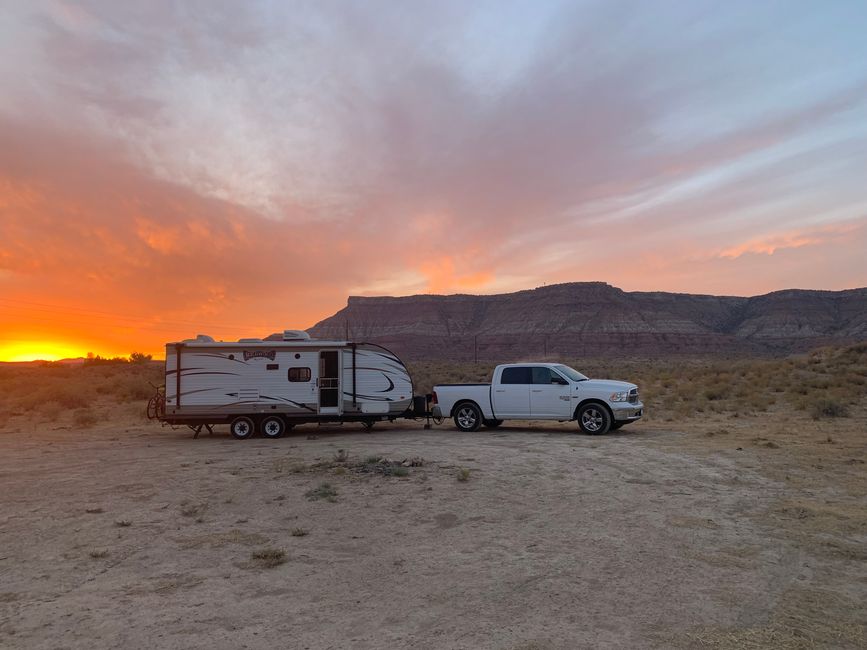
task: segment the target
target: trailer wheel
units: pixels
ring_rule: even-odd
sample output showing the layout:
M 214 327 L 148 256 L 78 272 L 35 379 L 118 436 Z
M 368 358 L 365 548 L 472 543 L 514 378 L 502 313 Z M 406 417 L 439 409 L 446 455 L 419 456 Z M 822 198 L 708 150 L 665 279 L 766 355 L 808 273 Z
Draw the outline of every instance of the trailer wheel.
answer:
M 454 421 L 458 429 L 462 431 L 469 432 L 476 431 L 482 423 L 482 415 L 478 407 L 474 403 L 467 402 L 456 406 L 454 413 Z
M 230 423 L 230 432 L 233 437 L 240 440 L 252 437 L 255 431 L 255 425 L 251 418 L 244 416 L 238 416 Z
M 285 433 L 286 427 L 285 423 L 282 417 L 276 416 L 268 416 L 260 423 L 260 429 L 263 436 L 267 438 L 279 438 Z
M 374 420 L 363 420 L 362 423 L 366 432 L 368 432 L 372 430 L 374 426 L 376 421 Z

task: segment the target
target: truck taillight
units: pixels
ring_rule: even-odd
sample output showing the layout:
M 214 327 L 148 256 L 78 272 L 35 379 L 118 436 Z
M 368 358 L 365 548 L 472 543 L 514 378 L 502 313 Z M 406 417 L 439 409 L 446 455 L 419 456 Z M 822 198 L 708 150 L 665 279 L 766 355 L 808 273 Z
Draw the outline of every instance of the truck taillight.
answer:
M 437 395 L 435 391 L 433 391 L 432 394 L 432 404 L 434 404 L 434 405 L 438 404 L 438 399 Z

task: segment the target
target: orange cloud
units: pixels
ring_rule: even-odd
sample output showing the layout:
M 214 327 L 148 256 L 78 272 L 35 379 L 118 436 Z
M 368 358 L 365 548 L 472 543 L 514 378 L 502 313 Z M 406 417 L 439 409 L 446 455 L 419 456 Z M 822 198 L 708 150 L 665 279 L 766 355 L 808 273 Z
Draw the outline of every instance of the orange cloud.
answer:
M 426 291 L 430 293 L 442 293 L 466 290 L 479 290 L 493 282 L 494 276 L 493 272 L 482 271 L 460 274 L 456 272 L 454 259 L 450 256 L 443 256 L 437 259 L 423 263 L 418 269 L 425 277 L 427 282 Z
M 794 249 L 821 244 L 852 231 L 854 227 L 839 226 L 803 233 L 797 232 L 751 240 L 726 249 L 717 254 L 722 258 L 735 259 L 747 254 L 772 255 L 779 250 Z

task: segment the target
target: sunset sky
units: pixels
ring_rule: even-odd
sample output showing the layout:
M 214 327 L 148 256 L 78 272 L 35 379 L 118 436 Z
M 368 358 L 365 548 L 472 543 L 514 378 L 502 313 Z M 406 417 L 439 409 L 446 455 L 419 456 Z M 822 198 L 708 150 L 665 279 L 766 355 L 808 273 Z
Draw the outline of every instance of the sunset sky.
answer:
M 844 289 L 867 284 L 867 2 L 679 2 L 335 1 L 289 2 L 0 2 L 0 360 L 127 354 L 136 349 L 161 355 L 163 342 L 205 333 L 229 339 L 309 326 L 346 305 L 346 296 L 468 292 L 496 293 L 567 281 L 604 281 L 624 289 L 753 295 L 784 288 Z

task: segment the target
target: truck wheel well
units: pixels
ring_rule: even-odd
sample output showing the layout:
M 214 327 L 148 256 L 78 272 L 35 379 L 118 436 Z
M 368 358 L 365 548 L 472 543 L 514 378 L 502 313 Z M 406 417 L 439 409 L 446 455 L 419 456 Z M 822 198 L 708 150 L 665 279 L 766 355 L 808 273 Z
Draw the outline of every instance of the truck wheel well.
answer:
M 573 413 L 573 419 L 577 420 L 579 410 L 584 406 L 591 403 L 600 405 L 604 407 L 607 411 L 610 417 L 612 422 L 614 422 L 614 415 L 612 410 L 608 404 L 601 400 L 594 398 L 589 398 L 580 402 Z
M 455 403 L 452 408 L 450 414 L 449 412 L 449 417 L 453 417 L 457 409 L 462 405 L 466 404 L 470 404 L 474 406 L 478 409 L 483 418 L 484 416 L 480 406 L 473 400 L 468 399 L 464 399 Z

